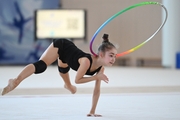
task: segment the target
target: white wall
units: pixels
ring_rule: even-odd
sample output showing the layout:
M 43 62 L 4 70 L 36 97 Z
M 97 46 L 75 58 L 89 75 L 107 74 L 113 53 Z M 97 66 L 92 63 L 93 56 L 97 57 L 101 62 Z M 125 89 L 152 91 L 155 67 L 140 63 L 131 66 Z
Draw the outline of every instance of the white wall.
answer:
M 180 8 L 179 7 L 180 1 L 178 0 L 168 1 L 170 0 L 163 0 L 163 4 L 165 5 L 168 10 L 168 19 L 166 25 L 163 30 L 163 39 L 162 56 L 163 60 L 162 62 L 163 66 L 173 68 L 177 67 L 176 66 L 176 53 L 179 52 L 180 52 L 180 33 L 179 35 L 180 27 L 180 23 L 179 25 L 180 17 L 179 12 Z

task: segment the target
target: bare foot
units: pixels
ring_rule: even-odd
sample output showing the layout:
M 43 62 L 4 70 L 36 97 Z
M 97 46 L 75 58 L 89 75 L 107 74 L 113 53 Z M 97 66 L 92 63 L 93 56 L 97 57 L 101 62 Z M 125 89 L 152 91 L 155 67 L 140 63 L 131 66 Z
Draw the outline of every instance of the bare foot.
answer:
M 65 85 L 64 84 L 64 88 L 68 89 L 72 94 L 75 94 L 77 90 L 76 86 L 72 86 L 74 85 L 68 87 Z
M 5 95 L 6 94 L 13 90 L 17 85 L 15 85 L 14 80 L 15 79 L 10 79 L 8 84 L 2 91 L 1 95 Z
M 88 117 L 102 117 L 102 115 L 96 114 L 87 114 Z

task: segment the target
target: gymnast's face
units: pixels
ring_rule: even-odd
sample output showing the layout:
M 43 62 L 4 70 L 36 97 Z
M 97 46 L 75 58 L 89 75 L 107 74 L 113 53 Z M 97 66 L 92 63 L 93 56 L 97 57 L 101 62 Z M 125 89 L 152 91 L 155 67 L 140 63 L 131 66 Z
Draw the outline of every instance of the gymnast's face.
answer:
M 105 67 L 106 66 L 112 66 L 114 63 L 116 59 L 117 50 L 114 48 L 111 49 L 102 54 L 102 61 Z

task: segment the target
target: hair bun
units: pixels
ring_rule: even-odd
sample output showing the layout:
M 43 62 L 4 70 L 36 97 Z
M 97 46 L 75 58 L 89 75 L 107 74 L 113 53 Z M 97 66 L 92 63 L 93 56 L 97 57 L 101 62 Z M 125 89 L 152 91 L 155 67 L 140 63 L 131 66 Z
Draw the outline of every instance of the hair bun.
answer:
M 104 34 L 102 38 L 103 38 L 103 42 L 109 42 L 108 36 L 110 36 L 108 34 Z

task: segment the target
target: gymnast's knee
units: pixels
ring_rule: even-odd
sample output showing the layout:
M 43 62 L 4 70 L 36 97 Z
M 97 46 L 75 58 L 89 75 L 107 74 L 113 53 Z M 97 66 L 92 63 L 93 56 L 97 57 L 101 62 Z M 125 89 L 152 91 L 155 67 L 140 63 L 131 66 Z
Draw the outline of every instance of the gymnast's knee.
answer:
M 35 66 L 35 72 L 33 73 L 37 74 L 41 73 L 45 71 L 47 67 L 46 63 L 42 60 L 40 60 L 32 64 Z
M 58 66 L 58 68 L 59 72 L 65 74 L 69 72 L 70 68 L 69 66 L 65 67 L 65 68 Z

